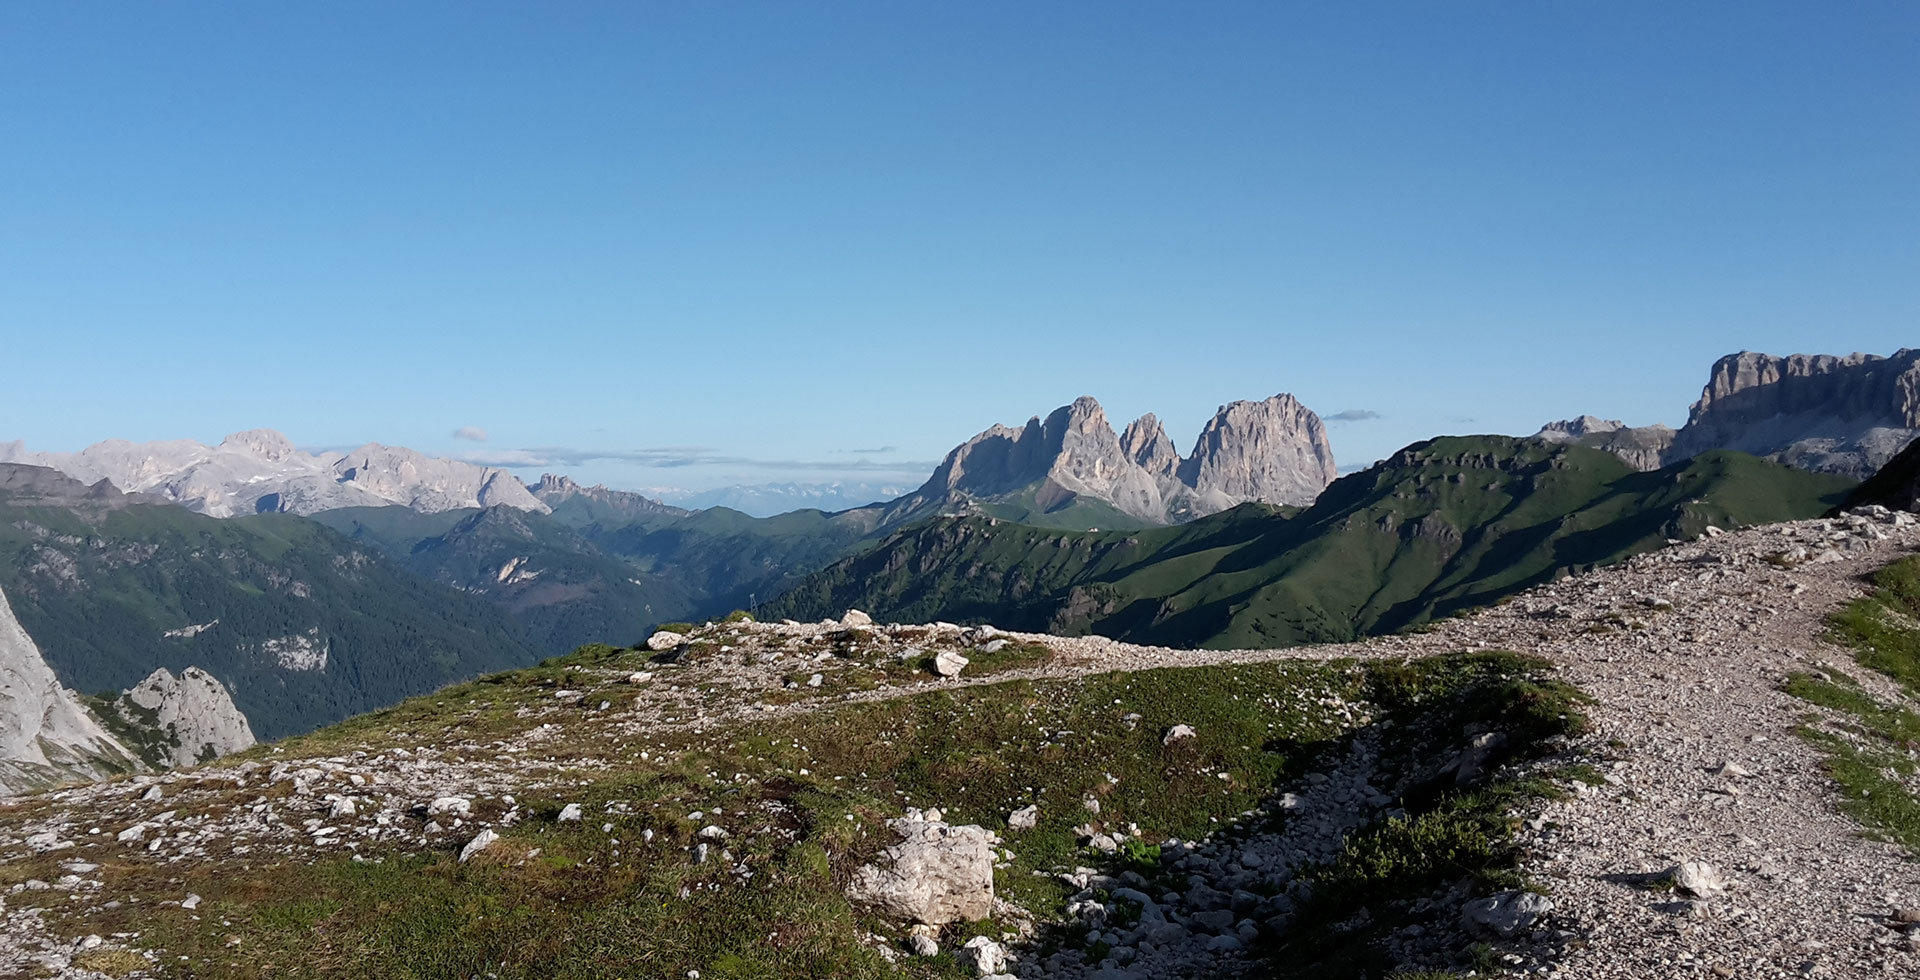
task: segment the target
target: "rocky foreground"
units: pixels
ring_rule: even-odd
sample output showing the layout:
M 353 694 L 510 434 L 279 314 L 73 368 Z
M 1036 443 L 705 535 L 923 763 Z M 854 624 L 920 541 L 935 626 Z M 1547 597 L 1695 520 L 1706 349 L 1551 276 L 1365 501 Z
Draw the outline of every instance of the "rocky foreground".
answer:
M 581 742 L 616 744 L 640 761 L 665 737 L 705 737 L 848 705 L 1026 679 L 1219 664 L 1401 661 L 1462 650 L 1503 649 L 1544 657 L 1593 700 L 1584 751 L 1595 777 L 1524 814 L 1522 874 L 1537 887 L 1447 908 L 1443 921 L 1485 943 L 1473 970 L 1569 977 L 1916 976 L 1920 966 L 1920 867 L 1899 847 L 1870 839 L 1844 814 L 1819 752 L 1796 732 L 1807 720 L 1843 721 L 1780 689 L 1790 674 L 1842 666 L 1880 701 L 1913 707 L 1905 693 L 1824 640 L 1827 616 L 1865 591 L 1862 576 L 1920 547 L 1920 528 L 1910 515 L 1880 512 L 1716 534 L 1527 592 L 1508 603 L 1414 633 L 1354 644 L 1276 651 L 1185 651 L 955 627 L 870 625 L 857 616 L 826 624 L 717 624 L 654 640 L 664 662 L 615 677 L 623 697 L 583 670 L 501 717 L 472 714 L 466 741 L 421 736 L 372 748 L 312 736 L 213 767 L 83 786 L 0 808 L 0 975 L 91 976 L 165 972 L 171 953 L 126 916 L 129 901 L 191 914 L 201 899 L 170 885 L 205 867 L 442 850 L 476 862 L 504 853 L 501 832 L 539 818 L 592 826 L 620 815 L 570 805 L 549 817 L 515 802 L 535 793 L 558 798 L 619 765 Z M 1260 807 L 1289 819 L 1207 839 L 1163 842 L 1170 877 L 1070 868 L 1076 949 L 1038 943 L 1031 925 L 970 941 L 957 956 L 971 973 L 1108 979 L 1235 974 L 1269 930 L 1282 929 L 1300 888 L 1292 870 L 1336 851 L 1344 834 L 1395 806 L 1372 772 L 1378 746 L 1355 736 L 1335 766 Z M 855 896 L 909 918 L 990 911 L 998 923 L 1021 918 L 992 892 L 991 865 L 1008 860 L 1033 812 L 1009 811 L 1004 831 L 948 825 L 934 809 L 913 809 L 893 826 L 901 841 L 856 875 Z M 696 812 L 686 847 L 696 862 L 732 860 L 746 813 Z M 1441 939 L 1416 926 L 1387 940 L 1405 964 L 1440 955 Z M 1134 828 L 1101 825 L 1089 804 L 1084 836 L 1090 855 L 1126 848 Z M 899 958 L 941 943 L 936 929 L 873 940 Z M 101 868 L 146 868 L 141 893 Z M 1329 716 L 1352 715 L 1354 706 L 1323 698 Z M 1192 735 L 1175 725 L 1159 736 L 1170 744 Z M 967 877 L 986 863 L 985 894 Z

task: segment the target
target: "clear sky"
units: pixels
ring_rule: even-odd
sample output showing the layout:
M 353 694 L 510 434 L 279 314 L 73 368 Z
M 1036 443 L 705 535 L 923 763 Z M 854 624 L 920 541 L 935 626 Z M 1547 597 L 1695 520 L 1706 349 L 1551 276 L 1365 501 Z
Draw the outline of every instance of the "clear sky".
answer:
M 308 447 L 381 442 L 552 468 L 625 487 L 916 475 L 969 434 L 1095 394 L 1117 422 L 1154 410 L 1184 451 L 1218 404 L 1290 390 L 1323 415 L 1376 416 L 1333 424 L 1335 455 L 1356 464 L 1438 432 L 1522 432 L 1579 412 L 1678 425 L 1716 356 L 1736 350 L 1885 353 L 1920 344 L 1920 3 L 919 3 L 80 3 L 13 0 L 0 11 L 0 437 L 60 451 L 108 437 L 217 439 L 230 430 L 273 426 Z

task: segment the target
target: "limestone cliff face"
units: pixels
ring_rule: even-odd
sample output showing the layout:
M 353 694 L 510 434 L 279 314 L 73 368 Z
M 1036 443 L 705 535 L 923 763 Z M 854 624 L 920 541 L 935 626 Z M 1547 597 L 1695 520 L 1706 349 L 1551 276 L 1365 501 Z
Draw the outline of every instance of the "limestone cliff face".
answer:
M 1157 479 L 1169 479 L 1177 476 L 1181 458 L 1157 417 L 1151 412 L 1128 425 L 1121 437 L 1122 448 L 1128 458 Z
M 1180 481 L 1194 491 L 1197 513 L 1213 513 L 1249 500 L 1306 507 L 1338 476 L 1323 421 L 1289 394 L 1280 394 L 1261 402 L 1235 402 L 1222 408 L 1203 429 L 1193 451 L 1180 465 Z
M 104 729 L 72 692 L 61 685 L 34 642 L 15 617 L 4 593 L 0 593 L 0 796 L 29 791 L 69 781 L 91 779 L 140 767 L 134 752 Z
M 1778 356 L 1752 352 L 1733 353 L 1716 361 L 1685 426 L 1676 432 L 1663 426 L 1629 427 L 1589 416 L 1545 426 L 1535 437 L 1609 450 L 1639 469 L 1652 470 L 1719 448 L 1749 452 L 1796 468 L 1865 478 L 1874 474 L 1920 434 L 1920 350 L 1904 349 L 1888 357 L 1867 354 Z
M 691 511 L 666 504 L 637 493 L 610 489 L 602 485 L 584 486 L 566 476 L 547 473 L 530 490 L 541 503 L 553 508 L 572 502 L 593 513 L 607 512 L 632 519 L 654 516 L 665 517 L 686 517 Z
M 1585 437 L 1615 432 L 1628 427 L 1619 420 L 1601 419 L 1591 415 L 1583 415 L 1576 418 L 1549 423 L 1534 434 L 1533 438 L 1556 443 L 1575 442 Z
M 1718 360 L 1669 456 L 1669 462 L 1719 447 L 1765 455 L 1797 468 L 1846 474 L 1864 479 L 1886 464 L 1920 433 L 1920 350 L 1904 349 L 1889 357 L 1865 354 L 1776 356 L 1745 351 Z
M 167 765 L 188 767 L 253 746 L 256 738 L 247 719 L 234 704 L 226 688 L 216 678 L 197 667 L 187 667 L 178 677 L 161 667 L 123 695 L 123 699 L 139 707 L 141 716 L 152 718 L 154 728 L 170 742 L 164 748 Z
M 890 514 L 918 513 L 928 508 L 1034 490 L 1042 507 L 1080 497 L 1098 500 L 1144 522 L 1169 523 L 1214 513 L 1248 501 L 1308 505 L 1337 474 L 1323 422 L 1288 394 L 1257 402 L 1237 402 L 1222 407 L 1202 432 L 1190 457 L 1181 458 L 1156 417 L 1142 416 L 1117 436 L 1097 400 L 1086 396 L 1018 429 L 996 424 L 951 452 L 920 490 L 889 507 Z

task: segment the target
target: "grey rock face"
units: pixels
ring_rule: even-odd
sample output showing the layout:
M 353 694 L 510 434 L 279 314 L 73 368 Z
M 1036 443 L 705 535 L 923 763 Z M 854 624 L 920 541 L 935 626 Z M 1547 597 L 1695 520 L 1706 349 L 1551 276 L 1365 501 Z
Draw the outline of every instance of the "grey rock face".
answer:
M 72 692 L 61 686 L 31 637 L 18 622 L 4 593 L 0 593 L 0 795 L 24 792 L 76 779 L 90 779 L 139 767 L 135 754 L 100 725 Z
M 1718 447 L 1764 455 L 1797 468 L 1867 477 L 1887 463 L 1920 433 L 1920 350 L 1906 348 L 1889 357 L 1856 353 L 1843 357 L 1824 355 L 1776 356 L 1745 351 L 1719 360 L 1674 445 L 1673 458 L 1683 458 Z
M 1534 434 L 1533 438 L 1556 443 L 1574 442 L 1588 436 L 1614 432 L 1628 427 L 1622 421 L 1601 419 L 1591 415 L 1583 415 L 1576 418 L 1549 423 Z
M 250 724 L 218 679 L 196 667 L 188 667 L 177 677 L 165 668 L 157 669 L 123 696 L 154 719 L 156 729 L 171 734 L 177 743 L 171 748 L 168 761 L 175 766 L 190 766 L 244 749 L 256 743 Z
M 1300 506 L 1309 505 L 1338 474 L 1322 420 L 1287 393 L 1259 402 L 1236 402 L 1223 407 L 1203 429 L 1192 453 L 1181 464 L 1181 481 L 1195 491 L 1197 512 L 1212 513 L 1249 500 Z
M 1181 458 L 1157 417 L 1150 413 L 1129 424 L 1121 436 L 1122 448 L 1128 458 L 1157 479 L 1169 479 L 1177 476 Z
M 1904 349 L 1888 357 L 1867 354 L 1778 356 L 1745 351 L 1717 360 L 1685 426 L 1676 432 L 1663 426 L 1629 427 L 1589 416 L 1545 426 L 1535 437 L 1608 450 L 1640 470 L 1653 470 L 1718 448 L 1748 452 L 1797 468 L 1866 478 L 1881 469 L 1920 434 L 1920 349 Z
M 146 493 L 218 518 L 271 511 L 307 514 L 341 507 L 399 505 L 425 512 L 500 505 L 541 512 L 550 509 L 513 476 L 501 469 L 427 456 L 412 450 L 369 444 L 346 454 L 301 452 L 282 434 L 269 430 L 253 430 L 232 434 L 215 447 L 188 440 L 141 443 L 110 439 L 74 453 L 31 453 L 12 443 L 8 461 L 50 467 L 88 484 L 105 479 L 123 491 Z
M 987 499 L 1036 487 L 1040 506 L 1050 508 L 1080 496 L 1104 502 L 1130 516 L 1153 523 L 1170 523 L 1214 513 L 1250 501 L 1305 506 L 1338 475 L 1323 422 L 1290 395 L 1281 394 L 1260 402 L 1234 402 L 1221 408 L 1203 430 L 1190 456 L 1181 458 L 1155 416 L 1142 416 L 1117 436 L 1097 400 L 1086 396 L 1018 429 L 995 425 L 954 450 L 921 489 L 893 505 L 890 512 L 905 514 L 956 500 Z
M 597 510 L 613 512 L 632 519 L 652 516 L 676 517 L 689 515 L 691 511 L 654 500 L 641 494 L 611 489 L 603 485 L 583 486 L 567 476 L 548 473 L 543 475 L 531 489 L 532 496 L 552 508 L 568 501 L 579 500 L 589 503 Z

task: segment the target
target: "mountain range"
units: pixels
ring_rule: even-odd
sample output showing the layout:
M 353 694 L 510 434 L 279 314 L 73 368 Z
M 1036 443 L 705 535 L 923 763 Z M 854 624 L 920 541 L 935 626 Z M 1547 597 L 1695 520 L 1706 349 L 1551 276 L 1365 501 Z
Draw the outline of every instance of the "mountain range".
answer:
M 884 506 L 882 525 L 896 525 L 930 514 L 975 509 L 996 517 L 1044 526 L 1083 527 L 1098 525 L 1128 527 L 1178 523 L 1250 502 L 1304 507 L 1338 475 L 1323 421 L 1287 393 L 1258 402 L 1238 401 L 1222 406 L 1202 430 L 1188 456 L 1180 456 L 1155 415 L 1142 416 L 1116 435 L 1097 400 L 1085 396 L 1017 429 L 996 424 L 953 450 L 919 490 Z
M 161 667 L 180 675 L 192 667 L 218 678 L 262 738 L 302 731 L 485 671 L 526 664 L 540 656 L 509 616 L 479 598 L 430 582 L 322 525 L 288 513 L 217 519 L 144 495 L 123 495 L 103 481 L 90 487 L 47 468 L 0 463 L 0 583 L 18 620 L 64 685 L 87 694 L 131 689 Z
M 1096 633 L 1132 642 L 1185 647 L 1266 647 L 1347 640 L 1402 629 L 1495 600 L 1551 578 L 1613 562 L 1677 539 L 1735 526 L 1814 517 L 1839 503 L 1853 482 L 1844 477 L 1795 470 L 1739 453 L 1716 450 L 1656 472 L 1639 472 L 1602 450 L 1487 435 L 1439 438 L 1411 446 L 1365 471 L 1338 479 L 1302 512 L 1251 503 L 1175 527 L 1128 531 L 1080 532 L 1038 528 L 981 515 L 937 519 L 896 530 L 876 546 L 805 578 L 766 611 L 768 615 L 812 620 L 855 607 L 887 621 L 949 621 L 1064 634 Z
M 732 610 L 817 619 L 857 607 L 900 619 L 984 622 L 1182 645 L 1287 645 L 1393 631 L 1496 599 L 1516 589 L 1715 527 L 1809 516 L 1834 506 L 1864 468 L 1895 453 L 1915 429 L 1915 351 L 1888 358 L 1732 355 L 1717 362 L 1685 429 L 1632 428 L 1590 415 L 1545 427 L 1533 438 L 1457 437 L 1420 443 L 1340 480 L 1323 421 L 1289 394 L 1222 405 L 1183 456 L 1151 414 L 1116 430 L 1089 396 L 1015 427 L 995 425 L 954 448 L 916 491 L 837 512 L 809 508 L 762 518 L 721 506 L 693 509 L 551 473 L 529 486 L 505 471 L 373 444 L 350 452 L 303 452 L 270 430 L 237 433 L 218 444 L 102 442 L 74 454 L 29 453 L 16 442 L 1 448 L 0 589 L 60 685 L 94 696 L 93 711 L 139 757 L 191 750 L 142 741 L 126 693 L 164 671 L 182 691 L 190 670 L 218 682 L 261 738 L 298 732 L 487 670 L 519 666 L 590 643 L 636 643 L 663 622 L 719 617 Z M 1896 507 L 1912 497 L 1913 450 L 1858 493 Z
M 1684 426 L 1677 431 L 1661 425 L 1630 427 L 1619 421 L 1588 416 L 1544 426 L 1535 437 L 1609 450 L 1639 469 L 1652 470 L 1713 449 L 1735 449 L 1801 469 L 1846 475 L 1857 480 L 1873 475 L 1920 434 L 1920 349 L 1902 349 L 1888 358 L 1870 354 L 1777 356 L 1744 351 L 1718 359 Z
M 344 507 L 397 505 L 423 511 L 498 505 L 536 511 L 547 509 L 516 477 L 502 469 L 431 457 L 413 450 L 371 443 L 347 452 L 303 453 L 280 432 L 259 429 L 231 434 L 214 447 L 190 440 L 138 443 L 121 440 L 102 441 L 74 453 L 28 452 L 20 441 L 0 444 L 0 462 L 46 466 L 89 484 L 105 478 L 121 491 L 151 494 L 214 518 L 280 511 L 303 515 Z

